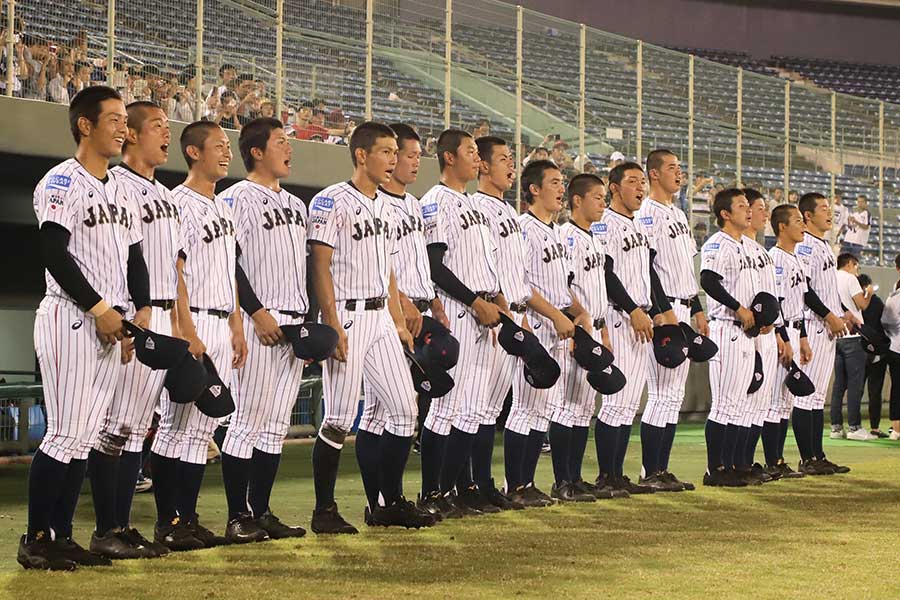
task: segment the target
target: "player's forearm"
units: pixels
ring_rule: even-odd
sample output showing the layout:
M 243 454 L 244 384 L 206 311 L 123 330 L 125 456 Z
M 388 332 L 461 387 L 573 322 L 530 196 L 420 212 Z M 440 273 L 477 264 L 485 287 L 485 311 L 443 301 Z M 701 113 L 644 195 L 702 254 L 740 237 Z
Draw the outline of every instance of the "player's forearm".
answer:
M 722 277 L 711 271 L 705 270 L 701 272 L 700 285 L 707 295 L 733 311 L 736 311 L 741 308 L 741 304 L 723 287 L 721 283 Z
M 184 263 L 184 258 L 179 258 L 176 264 L 176 268 L 178 275 L 176 307 L 177 309 L 178 326 L 183 338 L 186 339 L 198 337 L 190 312 L 190 303 L 186 284 L 183 273 Z
M 607 256 L 605 260 L 604 276 L 607 289 L 607 296 L 611 303 L 628 314 L 631 314 L 638 306 L 625 289 L 623 284 L 614 271 L 614 263 L 611 257 Z
M 313 249 L 312 272 L 312 278 L 315 295 L 318 300 L 321 317 L 322 322 L 336 328 L 340 327 L 336 311 L 335 297 L 333 281 L 330 269 L 330 252 L 327 257 L 317 256 L 317 249 Z
M 127 282 L 129 293 L 136 310 L 149 307 L 151 303 L 150 291 L 149 272 L 144 258 L 142 252 L 140 243 L 130 245 L 127 266 Z
M 84 311 L 97 315 L 102 311 L 109 308 L 102 298 L 87 280 L 67 248 L 70 235 L 63 227 L 52 223 L 45 223 L 40 229 L 39 235 L 42 255 L 45 267 L 64 292 L 70 296 Z
M 555 321 L 564 317 L 562 312 L 548 301 L 534 288 L 532 288 L 532 295 L 526 302 L 527 306 L 539 314 L 552 321 Z
M 670 312 L 672 308 L 657 272 L 654 266 L 651 258 L 650 267 L 651 299 L 652 298 L 654 308 L 660 313 Z M 651 257 L 654 257 L 656 252 L 651 252 Z
M 400 293 L 397 287 L 395 275 L 393 271 L 391 271 L 389 287 L 388 308 L 395 325 L 400 326 L 402 323 L 405 327 L 405 320 L 400 301 Z
M 580 302 L 574 293 L 570 289 L 570 294 L 572 302 L 568 310 L 569 314 L 576 319 L 586 312 L 585 308 Z
M 237 283 L 235 283 L 234 298 L 235 306 L 233 312 L 230 314 L 228 319 L 230 328 L 233 335 L 243 335 L 243 329 L 241 312 L 241 308 L 238 291 Z
M 431 273 L 432 281 L 448 295 L 468 306 L 472 305 L 476 298 L 476 294 L 462 283 L 450 269 L 446 267 L 443 262 L 443 257 L 446 251 L 446 247 L 440 244 L 428 244 L 428 254 Z
M 248 315 L 253 316 L 258 311 L 264 308 L 264 307 L 253 289 L 245 272 L 239 264 L 236 267 L 236 273 L 237 295 L 240 306 L 244 308 Z
M 824 320 L 831 312 L 830 309 L 824 304 L 810 285 L 804 295 L 804 304 L 815 314 Z

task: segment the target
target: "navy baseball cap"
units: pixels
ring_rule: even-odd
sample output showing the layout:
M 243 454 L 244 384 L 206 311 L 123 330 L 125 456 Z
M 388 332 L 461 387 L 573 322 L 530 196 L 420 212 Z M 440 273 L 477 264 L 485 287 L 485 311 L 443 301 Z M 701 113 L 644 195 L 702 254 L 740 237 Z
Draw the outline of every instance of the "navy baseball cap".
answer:
M 537 389 L 547 389 L 553 387 L 559 378 L 561 373 L 560 367 L 556 360 L 551 356 L 543 346 L 538 343 L 536 348 L 529 354 L 522 359 L 524 364 L 523 369 L 523 374 L 527 383 Z
M 455 385 L 453 378 L 445 371 L 440 368 L 433 366 L 426 366 L 419 363 L 414 355 L 404 348 L 404 352 L 410 362 L 410 369 L 414 388 L 419 395 L 426 398 L 438 398 L 444 396 L 452 390 Z
M 688 323 L 680 322 L 679 324 L 685 337 L 687 345 L 688 357 L 692 362 L 706 362 L 718 353 L 718 347 L 711 339 L 696 332 Z
M 754 318 L 754 326 L 746 332 L 749 337 L 756 337 L 759 333 L 761 328 L 769 326 L 775 323 L 779 314 L 780 306 L 778 301 L 773 295 L 766 292 L 759 292 L 754 297 L 749 308 L 753 314 Z
M 675 368 L 681 365 L 687 358 L 688 354 L 688 350 L 684 333 L 679 325 L 675 325 L 668 324 L 654 327 L 653 334 L 653 350 L 656 361 L 661 365 L 668 368 Z
M 164 382 L 164 387 L 168 392 L 169 400 L 174 403 L 183 404 L 194 402 L 205 390 L 207 375 L 203 362 L 194 358 L 190 353 L 186 353 L 180 362 L 167 370 Z
M 287 340 L 291 343 L 296 357 L 305 360 L 309 360 L 317 362 L 326 359 L 332 355 L 338 343 L 338 334 L 333 328 L 327 325 L 318 323 L 304 323 L 297 325 L 283 325 L 279 327 Z
M 140 327 L 128 320 L 123 320 L 123 326 L 127 335 L 134 338 L 135 355 L 141 363 L 155 370 L 168 369 L 179 365 L 184 357 L 188 353 L 189 343 L 185 340 L 154 332 Z
M 879 355 L 887 353 L 890 349 L 890 341 L 883 338 L 875 328 L 865 324 L 854 329 L 858 333 L 862 339 L 863 347 L 868 354 Z
M 815 392 L 815 386 L 811 380 L 800 368 L 796 363 L 792 361 L 789 371 L 784 382 L 789 391 L 795 396 L 800 397 L 809 396 Z
M 614 365 L 609 365 L 601 371 L 592 371 L 587 374 L 587 379 L 590 385 L 598 392 L 605 395 L 614 394 L 623 389 L 627 381 L 622 371 Z
M 445 371 L 454 367 L 458 361 L 459 353 L 459 341 L 451 335 L 450 330 L 434 319 L 428 316 L 423 316 L 422 330 L 414 341 L 415 354 L 418 361 L 424 365 L 439 367 Z
M 753 393 L 759 390 L 764 382 L 765 376 L 763 369 L 763 362 L 761 354 L 757 351 L 755 353 L 753 377 L 746 393 Z
M 521 357 L 537 352 L 537 348 L 542 346 L 535 335 L 516 324 L 514 320 L 504 313 L 500 313 L 501 327 L 497 337 L 498 342 L 505 351 L 512 356 Z
M 614 360 L 613 354 L 604 346 L 590 335 L 586 330 L 579 326 L 575 327 L 573 356 L 580 367 L 588 371 L 598 371 L 603 369 L 612 364 Z
M 222 418 L 234 412 L 235 406 L 230 390 L 220 378 L 212 361 L 207 354 L 203 354 L 203 364 L 207 375 L 203 390 L 195 402 L 197 409 L 203 414 L 212 418 Z

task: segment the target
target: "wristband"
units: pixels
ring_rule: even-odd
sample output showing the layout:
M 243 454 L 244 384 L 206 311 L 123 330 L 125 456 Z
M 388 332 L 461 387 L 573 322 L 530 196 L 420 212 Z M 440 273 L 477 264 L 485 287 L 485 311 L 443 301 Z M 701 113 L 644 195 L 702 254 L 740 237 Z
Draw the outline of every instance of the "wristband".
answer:
M 101 299 L 101 300 L 90 309 L 89 309 L 88 313 L 95 317 L 99 317 L 107 311 L 110 310 L 110 307 L 105 300 Z

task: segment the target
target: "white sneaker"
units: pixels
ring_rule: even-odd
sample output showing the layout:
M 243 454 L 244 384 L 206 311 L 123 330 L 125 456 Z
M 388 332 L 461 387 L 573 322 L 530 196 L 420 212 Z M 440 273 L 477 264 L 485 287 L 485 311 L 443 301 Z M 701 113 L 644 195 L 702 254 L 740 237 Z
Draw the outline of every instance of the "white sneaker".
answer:
M 900 440 L 900 431 L 891 431 L 890 436 L 889 434 L 889 439 L 895 441 Z
M 867 441 L 877 439 L 877 437 L 868 432 L 865 428 L 859 427 L 861 428 L 852 429 L 846 434 L 846 439 L 850 440 L 859 441 Z
M 834 428 L 832 428 L 830 435 L 830 439 L 844 439 L 845 437 L 844 431 L 843 428 L 838 429 Z

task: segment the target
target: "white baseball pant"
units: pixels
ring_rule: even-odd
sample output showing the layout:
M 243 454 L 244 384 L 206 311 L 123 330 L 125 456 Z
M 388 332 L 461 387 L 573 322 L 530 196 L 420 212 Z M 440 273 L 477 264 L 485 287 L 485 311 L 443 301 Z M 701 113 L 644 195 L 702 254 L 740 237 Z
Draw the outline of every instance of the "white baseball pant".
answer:
M 623 373 L 627 380 L 625 386 L 617 393 L 602 397 L 598 419 L 609 426 L 632 425 L 640 404 L 642 394 L 650 367 L 649 363 L 651 354 L 646 350 L 653 345 L 639 341 L 632 328 L 629 315 L 610 307 L 607 313 L 607 327 L 610 341 L 615 358 L 615 364 Z
M 567 400 L 563 397 L 570 364 L 567 360 L 567 340 L 560 340 L 551 321 L 532 310 L 527 310 L 527 317 L 534 334 L 550 355 L 560 365 L 561 373 L 559 378 L 552 388 L 538 389 L 533 387 L 521 376 L 515 377 L 513 383 L 513 397 L 509 415 L 506 422 L 506 428 L 521 435 L 528 435 L 531 430 L 548 432 L 551 413 L 554 406 L 559 406 Z
M 489 425 L 496 424 L 497 419 L 502 411 L 505 400 L 513 385 L 514 379 L 523 377 L 523 363 L 519 358 L 509 355 L 498 342 L 494 347 L 491 368 L 491 374 L 488 381 L 487 392 L 477 408 L 480 424 Z M 518 313 L 512 312 L 512 317 L 516 324 L 521 326 L 525 313 Z M 499 326 L 495 331 L 499 335 Z
M 740 424 L 743 417 L 749 410 L 748 389 L 753 376 L 755 360 L 755 353 L 754 341 L 745 334 L 741 326 L 729 321 L 713 319 L 710 323 L 710 338 L 720 349 L 709 362 L 709 374 L 712 400 L 708 419 L 721 425 Z
M 243 328 L 248 347 L 247 363 L 235 373 L 236 384 L 234 391 L 235 411 L 232 415 L 222 449 L 224 453 L 243 459 L 251 458 L 254 448 L 270 454 L 280 454 L 290 423 L 291 412 L 296 402 L 302 379 L 304 361 L 295 356 L 292 345 L 287 340 L 275 346 L 263 346 L 257 335 L 251 318 L 244 313 Z M 299 325 L 303 320 L 271 311 L 278 325 Z
M 742 416 L 739 426 L 748 427 L 752 425 L 762 426 L 768 412 L 776 385 L 779 361 L 777 351 L 776 333 L 774 331 L 764 335 L 758 335 L 754 340 L 755 351 L 760 353 L 762 359 L 764 379 L 760 388 L 748 396 L 749 409 Z
M 641 422 L 664 429 L 668 424 L 677 424 L 681 408 L 685 395 L 686 383 L 690 367 L 690 361 L 686 360 L 676 368 L 668 368 L 658 363 L 655 358 L 652 344 L 647 344 L 647 348 L 649 364 L 648 377 L 648 399 L 643 412 Z M 690 323 L 690 306 L 684 306 L 681 302 L 675 301 L 672 305 L 679 322 Z
M 193 403 L 182 404 L 170 402 L 167 395 L 163 395 L 160 402 L 161 412 L 159 427 L 154 439 L 152 451 L 168 458 L 177 458 L 190 464 L 205 464 L 207 460 L 207 451 L 209 442 L 219 423 L 219 420 L 205 415 L 198 410 Z M 206 346 L 206 351 L 224 384 L 234 393 L 233 354 L 230 329 L 228 319 L 210 315 L 204 311 L 197 313 L 191 313 L 198 336 Z
M 34 329 L 34 343 L 42 377 L 47 429 L 39 448 L 45 454 L 56 460 L 68 464 L 72 459 L 85 460 L 98 438 L 103 417 L 113 396 L 121 365 L 118 345 L 102 344 L 97 336 L 94 318 L 72 303 L 59 298 L 45 297 L 37 308 Z
M 566 350 L 564 359 L 568 364 L 563 371 L 568 375 L 563 382 L 564 387 L 562 393 L 558 395 L 551 409 L 550 420 L 566 427 L 589 427 L 596 408 L 598 394 L 587 381 L 587 372 L 578 365 L 571 353 Z
M 494 339 L 491 329 L 480 325 L 472 311 L 467 306 L 441 293 L 440 297 L 449 321 L 449 328 L 459 342 L 459 358 L 455 367 L 449 371 L 455 382 L 454 388 L 445 396 L 433 399 L 424 426 L 438 435 L 449 435 L 452 427 L 470 434 L 476 433 L 482 423 L 479 417 L 479 408 L 484 402 L 488 392 L 495 350 Z
M 98 440 L 94 447 L 104 453 L 117 456 L 123 451 L 138 452 L 142 451 L 144 439 L 159 401 L 167 370 L 154 370 L 141 363 L 134 355 L 131 361 L 120 368 L 115 393 L 104 417 Z M 171 335 L 171 312 L 155 306 L 151 310 L 149 329 L 163 335 Z
M 795 398 L 795 407 L 806 410 L 820 410 L 824 408 L 829 382 L 834 371 L 835 347 L 835 338 L 831 337 L 827 325 L 818 316 L 806 320 L 808 340 L 812 354 L 812 360 L 801 368 L 811 380 L 815 387 L 815 392 L 809 396 Z
M 778 424 L 783 419 L 789 419 L 796 399 L 784 383 L 789 371 L 779 360 L 777 366 L 771 404 L 766 416 L 765 421 Z M 799 366 L 800 331 L 789 324 L 787 330 L 791 347 L 794 353 L 794 359 Z
M 338 319 L 342 323 L 348 338 L 348 349 L 345 363 L 329 357 L 323 367 L 323 391 L 325 412 L 319 434 L 321 439 L 336 449 L 342 449 L 344 437 L 351 431 L 358 409 L 360 394 L 364 379 L 376 393 L 365 396 L 364 414 L 373 404 L 382 406 L 384 411 L 384 430 L 399 437 L 408 437 L 414 434 L 417 414 L 416 399 L 409 368 L 394 324 L 388 309 L 347 311 L 341 304 L 337 310 Z

